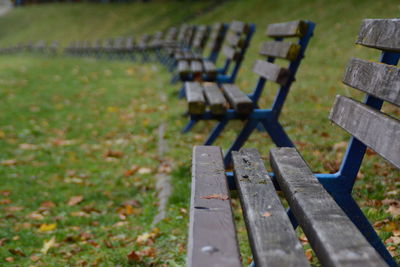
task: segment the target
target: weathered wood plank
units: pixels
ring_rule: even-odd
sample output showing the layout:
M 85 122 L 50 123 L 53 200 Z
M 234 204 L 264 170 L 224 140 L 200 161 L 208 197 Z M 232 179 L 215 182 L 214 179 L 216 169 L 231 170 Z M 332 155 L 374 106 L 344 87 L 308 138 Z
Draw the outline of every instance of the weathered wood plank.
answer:
M 400 168 L 400 121 L 385 114 L 369 107 L 361 103 L 346 97 L 338 95 L 330 114 L 330 119 L 339 126 L 341 127 L 386 159 L 398 168 Z
M 290 73 L 287 69 L 266 61 L 261 60 L 257 60 L 253 67 L 253 71 L 259 75 L 269 80 L 270 81 L 275 82 L 281 85 L 285 85 L 290 77 Z
M 276 176 L 281 189 L 284 193 L 285 197 L 288 201 L 292 211 L 307 237 L 322 266 L 357 266 L 361 267 L 374 266 L 387 266 L 373 247 L 368 242 L 334 200 L 315 177 L 295 148 L 276 148 L 271 150 L 270 155 L 271 165 Z
M 243 45 L 243 44 L 242 40 L 241 35 L 239 35 L 235 33 L 232 32 L 228 34 L 226 38 L 227 41 L 231 47 L 239 47 Z
M 192 74 L 198 75 L 202 73 L 203 71 L 203 67 L 201 62 L 199 61 L 193 60 L 195 61 L 191 61 L 191 66 L 190 64 L 191 71 L 194 73 Z
M 225 114 L 227 108 L 227 104 L 228 104 L 222 92 L 216 83 L 205 83 L 203 86 L 205 96 L 207 100 L 208 105 L 211 112 L 211 113 L 219 115 L 224 114 Z
M 233 84 L 224 84 L 222 85 L 223 91 L 230 104 L 233 108 L 239 114 L 243 114 L 243 115 L 251 113 L 254 107 L 252 100 L 235 85 Z
M 367 61 L 355 58 L 352 58 L 347 65 L 343 80 L 344 83 L 354 88 L 355 88 L 396 105 L 400 107 L 400 68 L 384 64 Z
M 236 61 L 240 59 L 240 52 L 236 50 L 237 49 L 231 47 L 227 45 L 226 44 L 223 48 L 223 52 L 226 57 L 227 58 L 231 60 Z
M 220 148 L 211 146 L 195 146 L 193 150 L 192 173 L 192 185 L 189 232 L 188 257 L 187 265 L 192 267 L 203 266 L 215 267 L 220 266 L 241 266 L 240 257 L 237 241 L 235 227 L 229 197 L 229 190 L 227 185 L 221 151 Z
M 280 41 L 269 41 L 263 43 L 260 50 L 260 54 L 266 56 L 276 57 L 290 60 L 291 61 L 295 60 L 297 57 L 301 47 L 299 44 L 292 43 Z
M 400 52 L 400 19 L 365 19 L 362 23 L 358 36 L 356 43 L 362 45 L 383 50 Z
M 197 82 L 185 82 L 186 99 L 188 104 L 188 110 L 189 114 L 198 114 L 196 115 L 203 114 L 205 111 L 205 99 L 203 95 L 203 89 L 199 83 Z
M 190 72 L 190 67 L 188 61 L 184 60 L 180 60 L 178 63 L 178 67 L 177 67 L 179 75 L 183 75 L 185 76 L 189 74 Z
M 253 258 L 255 262 L 256 266 L 309 266 L 308 260 L 305 258 L 304 251 L 300 243 L 284 208 L 281 203 L 271 179 L 268 175 L 258 152 L 256 149 L 243 149 L 239 152 L 232 152 L 233 158 L 235 181 L 238 189 L 245 221 L 252 251 Z
M 234 21 L 230 23 L 229 30 L 238 33 L 245 33 L 248 29 L 248 25 L 246 23 L 239 21 Z
M 205 60 L 204 62 L 203 60 L 203 65 L 205 72 L 209 78 L 214 79 L 216 79 L 215 78 L 217 74 L 217 70 L 215 64 L 213 62 Z
M 269 24 L 267 28 L 266 34 L 271 37 L 301 37 L 306 33 L 307 29 L 307 23 L 304 21 L 299 20 L 297 21 L 285 22 L 283 23 Z

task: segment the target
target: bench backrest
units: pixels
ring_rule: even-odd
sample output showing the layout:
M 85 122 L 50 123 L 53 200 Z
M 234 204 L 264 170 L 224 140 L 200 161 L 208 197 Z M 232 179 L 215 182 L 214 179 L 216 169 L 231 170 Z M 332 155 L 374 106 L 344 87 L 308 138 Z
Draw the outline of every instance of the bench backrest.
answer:
M 223 73 L 229 75 L 228 82 L 234 82 L 238 71 L 242 62 L 244 58 L 245 53 L 250 43 L 252 37 L 255 31 L 255 26 L 256 25 L 239 21 L 234 21 L 230 23 L 227 35 L 225 38 L 225 42 L 222 48 L 222 52 L 225 58 L 225 61 L 223 69 Z
M 224 23 L 214 23 L 212 27 L 211 32 L 207 46 L 210 51 L 210 53 L 207 59 L 213 62 L 215 62 L 216 61 L 220 51 L 222 47 L 223 42 L 225 38 L 227 31 L 229 25 Z
M 347 97 L 338 95 L 330 114 L 330 119 L 353 136 L 350 141 L 344 158 L 338 173 L 347 178 L 348 190 L 351 190 L 363 159 L 367 147 L 368 147 L 400 169 L 400 121 L 380 110 L 385 101 L 395 106 L 398 112 L 400 105 L 400 68 L 396 67 L 400 57 L 400 19 L 366 19 L 362 23 L 356 44 L 381 50 L 382 54 L 379 63 L 356 58 L 351 59 L 348 63 L 343 78 L 343 83 L 366 94 L 363 103 L 357 101 Z
M 198 27 L 197 25 L 196 33 L 193 38 L 192 47 L 191 45 L 192 50 L 196 51 L 197 52 L 202 52 L 205 46 L 210 34 L 210 27 L 206 25 L 199 25 Z
M 272 108 L 275 116 L 279 116 L 280 113 L 292 83 L 295 79 L 296 74 L 310 39 L 312 37 L 315 26 L 314 22 L 298 20 L 296 21 L 272 24 L 268 25 L 266 35 L 274 39 L 273 41 L 269 41 L 262 43 L 259 53 L 263 56 L 267 57 L 267 60 L 257 60 L 253 67 L 253 71 L 260 76 L 256 86 L 250 97 L 256 104 L 261 95 L 266 81 L 277 83 L 280 87 L 276 95 Z M 277 59 L 285 60 L 288 64 L 287 67 L 282 67 L 274 63 Z

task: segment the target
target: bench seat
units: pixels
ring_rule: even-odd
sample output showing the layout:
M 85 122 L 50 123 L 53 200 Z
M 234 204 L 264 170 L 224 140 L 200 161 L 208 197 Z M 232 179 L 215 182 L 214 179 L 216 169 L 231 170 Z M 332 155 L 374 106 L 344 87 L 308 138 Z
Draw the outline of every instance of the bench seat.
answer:
M 271 163 L 276 175 L 276 182 L 284 194 L 297 220 L 301 226 L 319 260 L 323 266 L 387 266 L 384 262 L 333 199 L 313 175 L 304 161 L 294 148 L 280 148 L 271 151 Z M 188 266 L 241 266 L 240 255 L 233 216 L 227 179 L 225 175 L 221 148 L 210 146 L 196 146 L 193 151 L 192 174 L 192 187 L 188 255 Z M 256 149 L 245 149 L 233 153 L 234 173 L 235 186 L 238 190 L 254 262 L 258 266 L 310 266 L 289 218 L 276 192 L 274 181 L 268 176 L 263 163 Z
M 209 82 L 204 83 L 194 82 L 185 82 L 186 98 L 188 105 L 188 113 L 192 115 L 202 115 L 208 110 L 211 114 L 218 115 L 222 115 L 226 113 L 227 109 L 233 109 L 238 115 L 247 115 L 251 113 L 254 107 L 252 100 L 234 84 L 223 84 L 219 86 L 218 84 Z

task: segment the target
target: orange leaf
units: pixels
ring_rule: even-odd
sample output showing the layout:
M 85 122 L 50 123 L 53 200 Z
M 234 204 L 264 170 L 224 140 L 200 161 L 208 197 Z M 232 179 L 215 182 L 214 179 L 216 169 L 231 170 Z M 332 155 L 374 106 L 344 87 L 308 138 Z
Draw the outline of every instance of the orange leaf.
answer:
M 79 203 L 83 200 L 83 196 L 79 195 L 78 196 L 74 196 L 69 199 L 68 204 L 70 206 L 71 206 L 75 205 Z
M 202 199 L 212 199 L 227 200 L 229 199 L 229 196 L 221 194 L 211 194 L 213 195 L 201 196 L 199 197 Z
M 140 254 L 139 256 L 135 251 L 130 252 L 127 256 L 128 260 L 129 263 L 133 263 L 140 262 L 141 260 Z

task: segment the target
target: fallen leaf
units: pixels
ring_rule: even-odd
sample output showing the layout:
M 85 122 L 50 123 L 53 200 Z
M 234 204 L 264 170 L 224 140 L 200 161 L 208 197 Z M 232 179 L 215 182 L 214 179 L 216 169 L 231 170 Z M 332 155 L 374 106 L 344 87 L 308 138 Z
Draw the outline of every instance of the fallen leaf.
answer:
M 13 166 L 17 164 L 17 160 L 15 159 L 7 159 L 9 160 L 4 160 L 0 162 L 0 165 L 7 166 Z
M 55 224 L 43 224 L 40 226 L 38 231 L 40 232 L 44 232 L 51 231 L 56 229 L 57 224 L 53 223 Z
M 8 250 L 11 254 L 24 257 L 27 256 L 19 249 L 10 249 Z
M 44 218 L 44 216 L 38 212 L 36 211 L 32 212 L 27 215 L 27 218 L 34 220 L 43 220 Z
M 141 261 L 141 257 L 134 251 L 130 252 L 127 256 L 128 260 L 128 262 L 132 264 L 133 263 L 139 262 Z
M 117 151 L 109 150 L 102 155 L 106 158 L 119 158 L 123 157 L 123 152 L 119 151 Z
M 14 258 L 12 257 L 7 257 L 6 256 L 5 261 L 9 262 L 13 262 L 14 260 Z
M 75 205 L 79 203 L 83 200 L 83 196 L 79 195 L 75 196 L 73 196 L 69 199 L 68 204 L 70 206 L 71 206 Z
M 129 169 L 124 172 L 124 176 L 128 177 L 134 175 L 140 168 L 140 167 L 136 165 L 132 165 L 130 169 Z
M 9 199 L 0 199 L 0 205 L 9 204 L 11 203 L 11 200 Z
M 199 197 L 202 199 L 216 199 L 223 200 L 227 200 L 230 198 L 226 195 L 220 194 L 211 194 L 213 195 L 201 196 Z
M 262 217 L 268 217 L 272 215 L 268 212 L 266 212 L 262 214 Z
M 143 167 L 139 169 L 138 172 L 140 174 L 148 174 L 152 172 L 153 171 L 149 168 Z
M 40 260 L 40 257 L 37 255 L 33 255 L 31 256 L 30 257 L 31 261 L 36 262 Z
M 138 252 L 139 255 L 142 256 L 154 258 L 156 255 L 156 249 L 153 247 L 149 247 L 147 248 L 146 248 Z
M 400 214 L 400 206 L 392 206 L 391 204 L 387 210 L 387 212 L 391 214 L 393 216 L 399 216 Z
M 390 243 L 395 245 L 399 245 L 400 243 L 400 237 L 393 236 L 385 240 L 385 244 L 389 244 Z
M 37 146 L 33 144 L 23 143 L 19 145 L 19 148 L 23 150 L 36 150 L 37 148 Z
M 54 236 L 49 240 L 44 242 L 44 244 L 41 250 L 39 251 L 42 253 L 46 255 L 50 248 L 52 248 L 55 244 L 55 238 Z
M 313 257 L 312 250 L 313 249 L 307 249 L 305 252 L 306 258 L 309 260 L 307 261 L 311 261 Z

